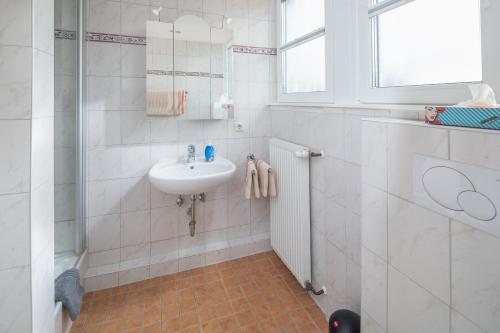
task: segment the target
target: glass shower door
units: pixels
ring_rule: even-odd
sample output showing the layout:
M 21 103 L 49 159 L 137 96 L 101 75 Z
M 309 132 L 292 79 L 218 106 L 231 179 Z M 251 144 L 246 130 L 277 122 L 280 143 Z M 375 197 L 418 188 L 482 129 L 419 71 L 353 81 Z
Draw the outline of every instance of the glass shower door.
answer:
M 55 7 L 55 116 L 54 131 L 54 166 L 55 182 L 54 186 L 55 204 L 55 239 L 55 271 L 56 276 L 65 270 L 74 266 L 84 248 L 84 220 L 82 205 L 83 192 L 81 163 L 83 150 L 82 143 L 83 132 L 81 128 L 81 86 L 81 48 L 83 44 L 79 17 L 81 13 L 80 7 L 84 8 L 80 0 L 55 0 Z

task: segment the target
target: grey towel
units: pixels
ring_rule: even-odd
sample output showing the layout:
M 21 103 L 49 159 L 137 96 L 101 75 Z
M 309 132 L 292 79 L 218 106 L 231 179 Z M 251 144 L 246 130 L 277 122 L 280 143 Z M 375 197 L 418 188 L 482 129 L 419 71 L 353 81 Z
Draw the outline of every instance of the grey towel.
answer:
M 64 307 L 68 309 L 69 314 L 70 318 L 74 321 L 77 317 L 80 312 L 82 303 L 84 290 L 80 284 L 80 276 L 79 272 L 75 267 L 64 272 L 56 278 L 55 283 L 55 302 L 61 301 Z

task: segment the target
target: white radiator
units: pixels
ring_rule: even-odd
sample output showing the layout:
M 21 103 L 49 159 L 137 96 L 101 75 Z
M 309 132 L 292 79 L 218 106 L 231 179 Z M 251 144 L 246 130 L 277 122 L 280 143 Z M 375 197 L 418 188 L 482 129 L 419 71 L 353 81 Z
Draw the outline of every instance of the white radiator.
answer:
M 270 142 L 270 163 L 276 175 L 277 183 L 277 197 L 271 199 L 270 213 L 271 219 L 270 233 L 271 237 L 271 246 L 304 288 L 306 281 L 311 281 L 311 255 L 310 232 L 310 221 L 309 148 L 273 138 Z

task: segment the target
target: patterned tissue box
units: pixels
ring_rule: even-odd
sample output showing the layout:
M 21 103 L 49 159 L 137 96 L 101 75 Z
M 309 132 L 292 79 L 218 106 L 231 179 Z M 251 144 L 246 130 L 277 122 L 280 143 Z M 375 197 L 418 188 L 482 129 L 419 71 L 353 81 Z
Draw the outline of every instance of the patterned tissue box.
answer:
M 480 108 L 453 106 L 437 107 L 434 106 L 425 108 L 425 122 L 430 124 L 439 125 L 476 128 L 500 130 L 500 108 Z

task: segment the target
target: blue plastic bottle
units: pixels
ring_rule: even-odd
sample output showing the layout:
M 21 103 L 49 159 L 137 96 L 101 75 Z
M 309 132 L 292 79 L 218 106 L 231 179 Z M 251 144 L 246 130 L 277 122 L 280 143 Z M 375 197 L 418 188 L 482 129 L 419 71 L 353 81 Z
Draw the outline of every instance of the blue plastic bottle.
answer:
M 207 162 L 210 162 L 214 160 L 214 150 L 215 150 L 211 143 L 209 143 L 205 148 L 205 158 Z

